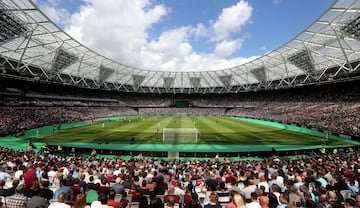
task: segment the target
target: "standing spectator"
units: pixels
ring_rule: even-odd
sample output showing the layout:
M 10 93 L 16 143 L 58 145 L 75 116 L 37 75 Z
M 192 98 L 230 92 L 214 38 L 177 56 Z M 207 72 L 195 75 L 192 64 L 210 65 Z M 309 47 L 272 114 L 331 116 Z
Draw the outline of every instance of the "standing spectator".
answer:
M 6 198 L 6 204 L 7 208 L 14 208 L 25 207 L 28 199 L 26 196 L 24 196 L 25 189 L 25 185 L 23 184 L 19 184 L 16 189 L 16 193 L 13 195 Z
M 30 161 L 27 165 L 26 171 L 24 172 L 23 177 L 25 183 L 26 189 L 30 189 L 32 185 L 33 182 L 37 180 L 36 175 L 36 170 L 31 162 Z

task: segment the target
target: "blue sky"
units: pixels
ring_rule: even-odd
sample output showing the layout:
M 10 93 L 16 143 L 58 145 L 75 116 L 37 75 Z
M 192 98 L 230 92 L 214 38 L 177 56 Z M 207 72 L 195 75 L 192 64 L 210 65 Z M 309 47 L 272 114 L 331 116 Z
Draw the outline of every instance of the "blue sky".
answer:
M 245 63 L 279 47 L 301 32 L 323 13 L 333 2 L 333 0 L 36 0 L 35 3 L 57 24 L 73 37 L 88 47 L 105 56 L 124 64 L 144 69 L 170 71 L 190 71 L 224 69 Z

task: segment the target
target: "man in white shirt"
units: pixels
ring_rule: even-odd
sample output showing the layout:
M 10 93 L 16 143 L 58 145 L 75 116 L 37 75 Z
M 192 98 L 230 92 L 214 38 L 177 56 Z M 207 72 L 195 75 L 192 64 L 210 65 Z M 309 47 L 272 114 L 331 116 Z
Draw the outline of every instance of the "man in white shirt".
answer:
M 250 203 L 246 203 L 246 208 L 261 208 L 261 207 L 258 201 L 258 194 L 257 196 L 256 192 L 252 192 L 251 195 L 251 201 Z
M 50 206 L 47 208 L 71 208 L 70 205 L 66 204 L 65 202 L 66 194 L 63 192 L 59 194 L 57 198 L 57 201 L 55 202 L 51 202 Z
M 260 182 L 258 183 L 258 187 L 259 189 L 262 185 L 265 189 L 264 190 L 265 193 L 269 193 L 269 187 L 268 183 L 265 178 L 264 176 L 261 176 L 259 179 Z
M 91 204 L 91 208 L 113 208 L 112 206 L 108 206 L 107 204 L 108 198 L 106 194 L 104 193 L 100 193 L 98 199 L 98 201 L 93 201 Z
M 185 191 L 183 190 L 181 186 L 181 182 L 179 181 L 177 181 L 176 186 L 174 188 L 174 195 L 178 195 L 183 196 L 185 195 Z
M 4 167 L 0 167 L 0 180 L 6 181 L 7 179 L 11 177 L 7 172 L 6 172 Z

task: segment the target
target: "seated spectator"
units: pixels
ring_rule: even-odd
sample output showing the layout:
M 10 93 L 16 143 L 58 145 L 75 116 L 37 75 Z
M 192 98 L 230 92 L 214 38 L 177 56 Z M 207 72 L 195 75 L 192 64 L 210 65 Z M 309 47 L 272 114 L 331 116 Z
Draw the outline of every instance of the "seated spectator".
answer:
M 121 184 L 121 181 L 118 181 L 118 182 L 112 185 L 111 188 L 112 189 L 117 193 L 115 194 L 121 194 L 123 193 L 125 189 L 124 185 Z
M 161 177 L 153 177 L 153 181 L 155 181 L 155 186 L 153 190 L 154 191 L 156 195 L 163 195 L 165 194 L 165 190 L 168 188 L 164 186 L 163 179 L 165 178 Z
M 40 189 L 38 188 L 36 189 L 34 189 L 33 196 L 30 198 L 28 200 L 26 204 L 27 207 L 30 208 L 34 207 L 35 208 L 45 208 L 49 206 L 49 201 L 46 199 L 40 196 L 39 197 Z
M 6 181 L 6 180 L 11 178 L 10 174 L 9 174 L 6 172 L 4 167 L 0 167 L 0 180 Z
M 15 194 L 16 190 L 15 192 L 17 186 L 19 185 L 20 181 L 18 179 L 14 179 L 12 183 L 12 187 L 8 188 L 8 190 L 7 188 L 4 196 L 10 196 L 14 194 Z
M 174 208 L 176 203 L 175 200 L 175 199 L 174 195 L 170 196 L 169 196 L 165 202 L 164 208 Z
M 256 192 L 252 192 L 254 193 L 251 193 L 251 201 L 250 203 L 246 203 L 246 208 L 261 208 L 261 207 L 258 201 L 258 194 L 257 196 Z
M 26 207 L 26 204 L 28 199 L 25 195 L 24 197 L 25 188 L 26 188 L 24 184 L 21 184 L 17 186 L 15 191 L 17 192 L 15 194 L 8 197 L 6 197 L 6 206 L 9 208 Z
M 5 181 L 4 180 L 0 180 L 0 196 L 7 196 L 8 192 L 7 188 L 6 190 L 5 187 Z
M 148 200 L 146 196 L 143 195 L 145 195 L 142 189 L 139 191 L 139 208 L 147 208 L 148 206 Z
M 149 193 L 150 201 L 148 208 L 164 208 L 164 205 L 161 199 L 157 197 L 155 192 L 154 191 L 150 191 Z
M 111 206 L 115 208 L 120 208 L 120 202 L 115 201 L 115 198 L 116 194 L 114 190 L 110 190 L 109 193 L 109 195 L 107 205 Z
M 30 189 L 26 190 L 25 191 L 24 195 L 28 197 L 29 198 L 30 198 L 35 195 L 35 193 L 39 192 L 40 190 L 40 186 L 38 181 L 33 181 L 32 185 Z
M 356 198 L 355 196 L 355 200 L 358 208 L 359 206 L 360 208 L 360 193 L 357 193 Z
M 69 205 L 65 203 L 66 197 L 66 193 L 62 192 L 57 195 L 57 200 L 56 202 L 52 202 L 49 206 L 48 208 L 71 208 L 70 205 Z
M 289 203 L 289 194 L 286 192 L 282 193 L 281 192 L 279 199 L 280 204 L 276 207 L 278 208 L 287 208 Z
M 102 193 L 100 193 L 97 201 L 93 201 L 91 204 L 91 208 L 112 208 L 112 206 L 108 206 L 107 204 L 108 198 L 106 194 Z
M 72 207 L 70 208 L 89 208 L 91 207 L 87 205 L 86 200 L 86 195 L 84 194 L 79 194 L 75 197 L 75 201 Z
M 66 195 L 66 199 L 69 200 L 71 199 L 73 192 L 71 188 L 72 187 L 66 186 L 66 180 L 64 179 L 62 180 L 61 181 L 60 186 L 54 193 L 54 199 L 57 199 L 58 198 L 58 194 L 63 193 L 67 194 Z
M 72 181 L 74 182 L 72 186 L 71 187 L 71 188 L 73 192 L 73 198 L 76 198 L 77 195 L 81 193 L 85 193 L 84 192 L 83 188 L 79 185 L 79 180 L 80 179 L 76 178 Z
M 204 208 L 222 208 L 222 207 L 218 201 L 218 197 L 217 197 L 216 193 L 212 192 L 210 195 L 209 199 L 209 203 L 204 206 Z
M 219 185 L 219 190 L 216 191 L 216 195 L 217 193 L 219 203 L 224 204 L 226 204 L 230 202 L 230 192 L 226 189 L 225 184 L 224 182 L 220 182 Z
M 103 193 L 108 194 L 110 190 L 110 188 L 107 183 L 107 179 L 106 177 L 102 177 L 101 179 L 101 183 L 99 189 L 99 193 Z
M 269 198 L 266 196 L 260 196 L 259 199 L 259 203 L 261 207 L 262 208 L 269 208 Z
M 50 189 L 49 188 L 49 182 L 48 180 L 46 181 L 41 181 L 42 188 L 40 190 L 39 196 L 40 196 L 48 200 L 49 202 L 51 198 L 52 200 L 53 198 L 54 192 Z
M 174 199 L 174 202 L 179 204 L 181 203 L 180 199 L 181 201 L 181 197 L 179 195 L 175 195 L 174 192 L 174 191 L 175 190 L 173 186 L 172 188 L 170 188 L 168 192 L 164 197 L 164 201 L 165 203 L 169 201 L 168 200 L 171 198 L 173 201 Z
M 94 201 L 98 200 L 99 196 L 98 192 L 100 185 L 100 184 L 96 183 L 98 184 L 90 184 L 92 183 L 88 184 L 88 186 L 89 190 L 86 195 L 86 202 L 88 203 L 92 203 Z
M 191 196 L 191 200 L 190 202 L 185 204 L 185 208 L 202 208 L 201 204 L 200 203 L 198 198 L 198 194 L 196 193 L 192 193 Z
M 120 208 L 128 208 L 128 205 L 129 203 L 127 199 L 122 198 L 122 200 L 121 198 L 119 205 L 120 203 Z M 146 208 L 147 206 L 146 207 L 142 207 L 139 203 L 139 208 Z

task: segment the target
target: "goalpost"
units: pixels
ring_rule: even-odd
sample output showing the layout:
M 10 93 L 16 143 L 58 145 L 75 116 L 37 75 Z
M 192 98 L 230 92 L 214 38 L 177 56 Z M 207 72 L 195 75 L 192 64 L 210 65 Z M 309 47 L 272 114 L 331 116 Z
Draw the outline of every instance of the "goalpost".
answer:
M 188 113 L 177 113 L 176 116 L 179 117 L 183 117 L 188 116 Z
M 198 129 L 196 128 L 163 128 L 163 142 L 168 141 L 191 142 L 198 142 Z

